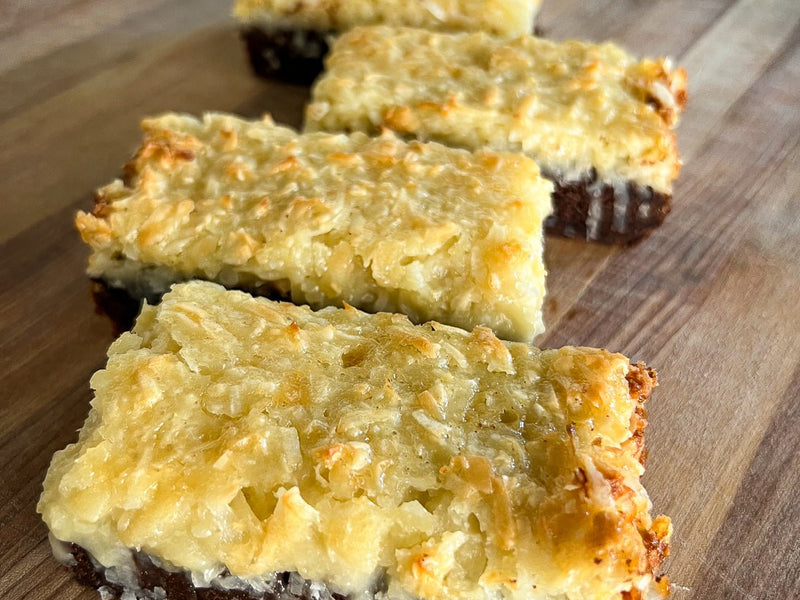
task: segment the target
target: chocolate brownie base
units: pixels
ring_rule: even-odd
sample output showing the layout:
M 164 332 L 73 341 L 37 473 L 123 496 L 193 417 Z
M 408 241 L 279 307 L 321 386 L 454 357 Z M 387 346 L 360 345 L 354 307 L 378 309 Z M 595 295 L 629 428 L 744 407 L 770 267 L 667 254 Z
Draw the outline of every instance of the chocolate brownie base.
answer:
M 323 68 L 323 60 L 329 49 L 327 38 L 330 33 L 306 29 L 289 30 L 281 29 L 268 30 L 257 26 L 250 26 L 242 29 L 241 34 L 246 46 L 254 73 L 267 78 L 277 78 L 292 83 L 310 85 Z
M 134 297 L 126 290 L 109 286 L 104 281 L 92 279 L 90 285 L 90 294 L 94 302 L 96 314 L 107 316 L 111 321 L 114 336 L 118 336 L 132 328 L 136 317 L 140 312 L 142 300 Z
M 301 578 L 298 574 L 286 572 L 277 574 L 273 582 L 267 585 L 267 589 L 263 591 L 216 588 L 196 588 L 186 573 L 181 571 L 175 572 L 168 571 L 156 565 L 146 554 L 140 552 L 133 555 L 137 573 L 138 589 L 132 590 L 139 598 L 164 597 L 156 592 L 157 587 L 163 590 L 167 599 L 173 600 L 344 600 L 348 597 L 330 591 L 324 585 Z M 77 580 L 82 584 L 105 592 L 104 597 L 120 598 L 125 590 L 122 585 L 108 580 L 106 570 L 94 562 L 88 552 L 79 546 L 72 544 L 69 550 L 76 562 L 71 567 Z
M 671 207 L 671 195 L 654 191 L 651 187 L 632 182 L 611 183 L 599 180 L 593 169 L 579 179 L 568 180 L 555 174 L 543 171 L 544 175 L 554 182 L 553 203 L 553 213 L 545 222 L 547 233 L 605 243 L 632 244 L 642 239 L 663 222 Z

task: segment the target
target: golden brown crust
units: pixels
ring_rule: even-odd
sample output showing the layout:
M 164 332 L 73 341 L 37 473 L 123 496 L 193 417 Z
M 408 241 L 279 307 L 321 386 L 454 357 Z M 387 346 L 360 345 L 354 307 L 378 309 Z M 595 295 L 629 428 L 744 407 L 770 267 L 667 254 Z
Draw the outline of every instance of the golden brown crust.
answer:
M 631 69 L 628 76 L 632 84 L 631 89 L 635 91 L 640 99 L 652 105 L 667 126 L 671 127 L 675 126 L 688 100 L 687 83 L 687 74 L 684 68 L 674 68 L 668 59 L 662 58 L 657 60 L 649 59 L 644 59 Z
M 108 199 L 102 192 L 102 190 L 98 190 L 93 197 L 94 203 L 91 214 L 99 219 L 106 219 L 110 213 L 111 202 Z
M 672 531 L 672 526 L 670 520 L 666 517 L 660 516 L 654 519 L 650 529 L 641 531 L 643 541 L 647 550 L 647 561 L 651 572 L 656 573 L 661 566 L 663 562 L 669 555 L 669 541 Z
M 629 385 L 630 396 L 637 401 L 637 406 L 631 420 L 631 430 L 632 436 L 629 442 L 634 448 L 634 454 L 644 467 L 647 455 L 644 439 L 644 431 L 647 425 L 646 412 L 643 405 L 649 398 L 653 389 L 657 384 L 657 375 L 655 371 L 642 363 L 638 363 L 632 366 L 626 377 Z
M 632 365 L 626 377 L 629 385 L 630 396 L 638 402 L 643 404 L 650 396 L 654 388 L 658 385 L 657 374 L 655 370 L 646 366 L 645 364 L 640 362 Z

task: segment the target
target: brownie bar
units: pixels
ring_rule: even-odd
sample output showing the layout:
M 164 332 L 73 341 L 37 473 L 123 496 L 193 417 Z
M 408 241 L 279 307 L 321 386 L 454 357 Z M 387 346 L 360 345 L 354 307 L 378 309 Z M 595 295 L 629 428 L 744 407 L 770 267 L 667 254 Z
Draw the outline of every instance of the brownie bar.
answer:
M 598 349 L 567 347 L 552 351 L 501 341 L 484 327 L 468 332 L 434 323 L 413 327 L 403 315 L 362 313 L 352 308 L 318 310 L 256 298 L 203 281 L 175 285 L 158 306 L 145 306 L 132 331 L 121 336 L 109 350 L 107 367 L 93 375 L 94 400 L 78 441 L 54 455 L 37 509 L 52 532 L 54 555 L 107 598 L 122 591 L 122 598 L 204 597 L 198 589 L 229 590 L 272 599 L 295 574 L 286 587 L 327 599 L 322 587 L 355 600 L 424 598 L 428 600 L 557 600 L 566 597 L 614 600 L 641 598 L 651 586 L 669 546 L 670 519 L 650 516 L 650 502 L 641 483 L 645 402 L 656 383 L 655 372 L 622 356 Z
M 674 130 L 686 101 L 686 73 L 666 58 L 637 59 L 618 46 L 574 41 L 556 42 L 530 36 L 502 40 L 482 33 L 441 33 L 408 28 L 383 26 L 354 28 L 336 39 L 326 64 L 326 72 L 316 81 L 306 113 L 306 131 L 362 131 L 374 133 L 388 128 L 403 136 L 474 150 L 482 148 L 523 153 L 538 162 L 544 175 L 556 183 L 553 199 L 556 211 L 547 222 L 549 232 L 607 243 L 633 243 L 662 222 L 669 211 L 673 184 L 681 167 Z
M 598 180 L 596 171 L 592 169 L 582 179 L 570 180 L 544 171 L 543 175 L 554 182 L 554 211 L 545 221 L 546 233 L 606 243 L 632 244 L 644 238 L 662 223 L 671 209 L 672 195 L 654 191 L 652 187 L 629 181 L 616 185 Z
M 329 49 L 327 39 L 330 32 L 322 32 L 310 29 L 268 29 L 255 25 L 242 28 L 241 33 L 248 52 L 251 66 L 257 75 L 268 78 L 278 78 L 291 83 L 306 85 L 311 84 L 323 68 L 323 60 Z
M 541 256 L 544 219 L 551 210 L 552 183 L 542 177 L 535 161 L 515 153 L 469 152 L 433 143 L 407 142 L 390 133 L 373 138 L 363 134 L 301 134 L 268 121 L 247 121 L 227 115 L 209 114 L 201 120 L 183 115 L 170 114 L 144 122 L 145 134 L 141 148 L 126 170 L 126 181 L 115 181 L 98 192 L 92 214 L 80 212 L 75 221 L 84 241 L 94 249 L 89 261 L 89 275 L 115 288 L 125 288 L 133 298 L 157 298 L 177 282 L 192 279 L 214 280 L 228 287 L 321 307 L 346 303 L 366 310 L 401 312 L 420 322 L 434 320 L 470 329 L 476 325 L 489 326 L 504 338 L 529 341 L 544 329 L 541 318 L 545 271 Z

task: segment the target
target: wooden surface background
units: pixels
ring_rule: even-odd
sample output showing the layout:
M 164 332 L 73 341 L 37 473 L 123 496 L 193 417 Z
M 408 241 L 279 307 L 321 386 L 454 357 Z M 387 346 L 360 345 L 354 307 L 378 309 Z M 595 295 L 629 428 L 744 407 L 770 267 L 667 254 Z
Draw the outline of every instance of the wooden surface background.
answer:
M 668 569 L 676 599 L 800 599 L 800 191 L 800 1 L 788 0 L 546 0 L 540 24 L 550 38 L 614 39 L 639 54 L 670 54 L 689 70 L 691 98 L 678 135 L 685 166 L 675 190 L 674 210 L 663 227 L 637 247 L 622 249 L 548 238 L 549 294 L 542 345 L 582 344 L 608 347 L 657 367 L 662 382 L 650 404 L 649 459 L 645 480 L 657 512 L 671 515 L 676 529 Z M 71 223 L 75 209 L 90 207 L 92 190 L 114 178 L 137 144 L 139 118 L 163 111 L 227 110 L 253 117 L 270 110 L 279 121 L 299 126 L 307 89 L 259 81 L 249 73 L 226 0 L 49 1 L 0 0 L 0 392 L 0 599 L 96 599 L 96 594 L 75 584 L 50 555 L 45 528 L 34 510 L 50 455 L 73 440 L 88 410 L 90 375 L 103 364 L 112 335 L 108 321 L 94 314 L 84 270 L 87 253 Z

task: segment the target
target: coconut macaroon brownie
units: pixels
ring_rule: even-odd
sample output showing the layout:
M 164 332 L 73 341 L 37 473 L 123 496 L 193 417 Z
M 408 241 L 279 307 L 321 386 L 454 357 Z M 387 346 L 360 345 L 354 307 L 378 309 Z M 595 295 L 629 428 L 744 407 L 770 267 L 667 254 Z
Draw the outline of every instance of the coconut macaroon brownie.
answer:
M 84 241 L 91 246 L 88 274 L 113 289 L 123 289 L 135 297 L 154 300 L 176 281 L 199 278 L 319 307 L 347 303 L 365 310 L 403 312 L 419 323 L 432 319 L 470 329 L 477 325 L 488 326 L 507 339 L 528 341 L 543 330 L 541 314 L 545 273 L 542 256 L 542 224 L 550 209 L 551 182 L 541 177 L 535 162 L 518 154 L 484 151 L 473 153 L 436 144 L 403 141 L 389 133 L 372 139 L 364 134 L 301 134 L 267 120 L 249 121 L 214 113 L 199 120 L 186 115 L 169 114 L 143 122 L 144 141 L 126 171 L 126 182 L 116 181 L 98 191 L 93 213 L 80 212 L 75 221 Z
M 386 24 L 411 26 L 443 31 L 484 31 L 503 36 L 517 36 L 530 32 L 541 0 L 276 0 L 236 0 L 233 12 L 240 24 L 252 65 L 256 73 L 265 76 L 277 76 L 294 81 L 310 83 L 322 69 L 324 56 L 328 50 L 328 40 L 334 35 L 358 25 Z
M 107 366 L 92 377 L 95 398 L 78 441 L 53 457 L 38 508 L 49 528 L 56 555 L 107 597 L 170 598 L 277 598 L 422 600 L 557 599 L 627 600 L 644 597 L 666 552 L 671 526 L 667 517 L 651 518 L 649 498 L 641 484 L 644 417 L 642 406 L 656 382 L 653 371 L 604 350 L 569 347 L 551 351 L 499 340 L 485 327 L 467 331 L 432 323 L 416 327 L 399 314 L 365 314 L 353 308 L 313 311 L 197 281 L 175 285 L 158 306 L 145 306 L 134 328 L 111 345 Z
M 312 101 L 306 112 L 307 131 L 375 131 L 388 127 L 402 134 L 474 150 L 479 148 L 523 152 L 536 160 L 545 175 L 555 182 L 554 211 L 547 224 L 551 232 L 606 242 L 632 242 L 660 224 L 670 209 L 672 185 L 681 167 L 673 130 L 686 99 L 684 70 L 672 68 L 668 59 L 637 60 L 611 43 L 599 45 L 574 41 L 554 42 L 527 35 L 508 41 L 482 33 L 446 34 L 407 28 L 362 27 L 340 36 L 327 60 L 327 71 L 315 84 Z

